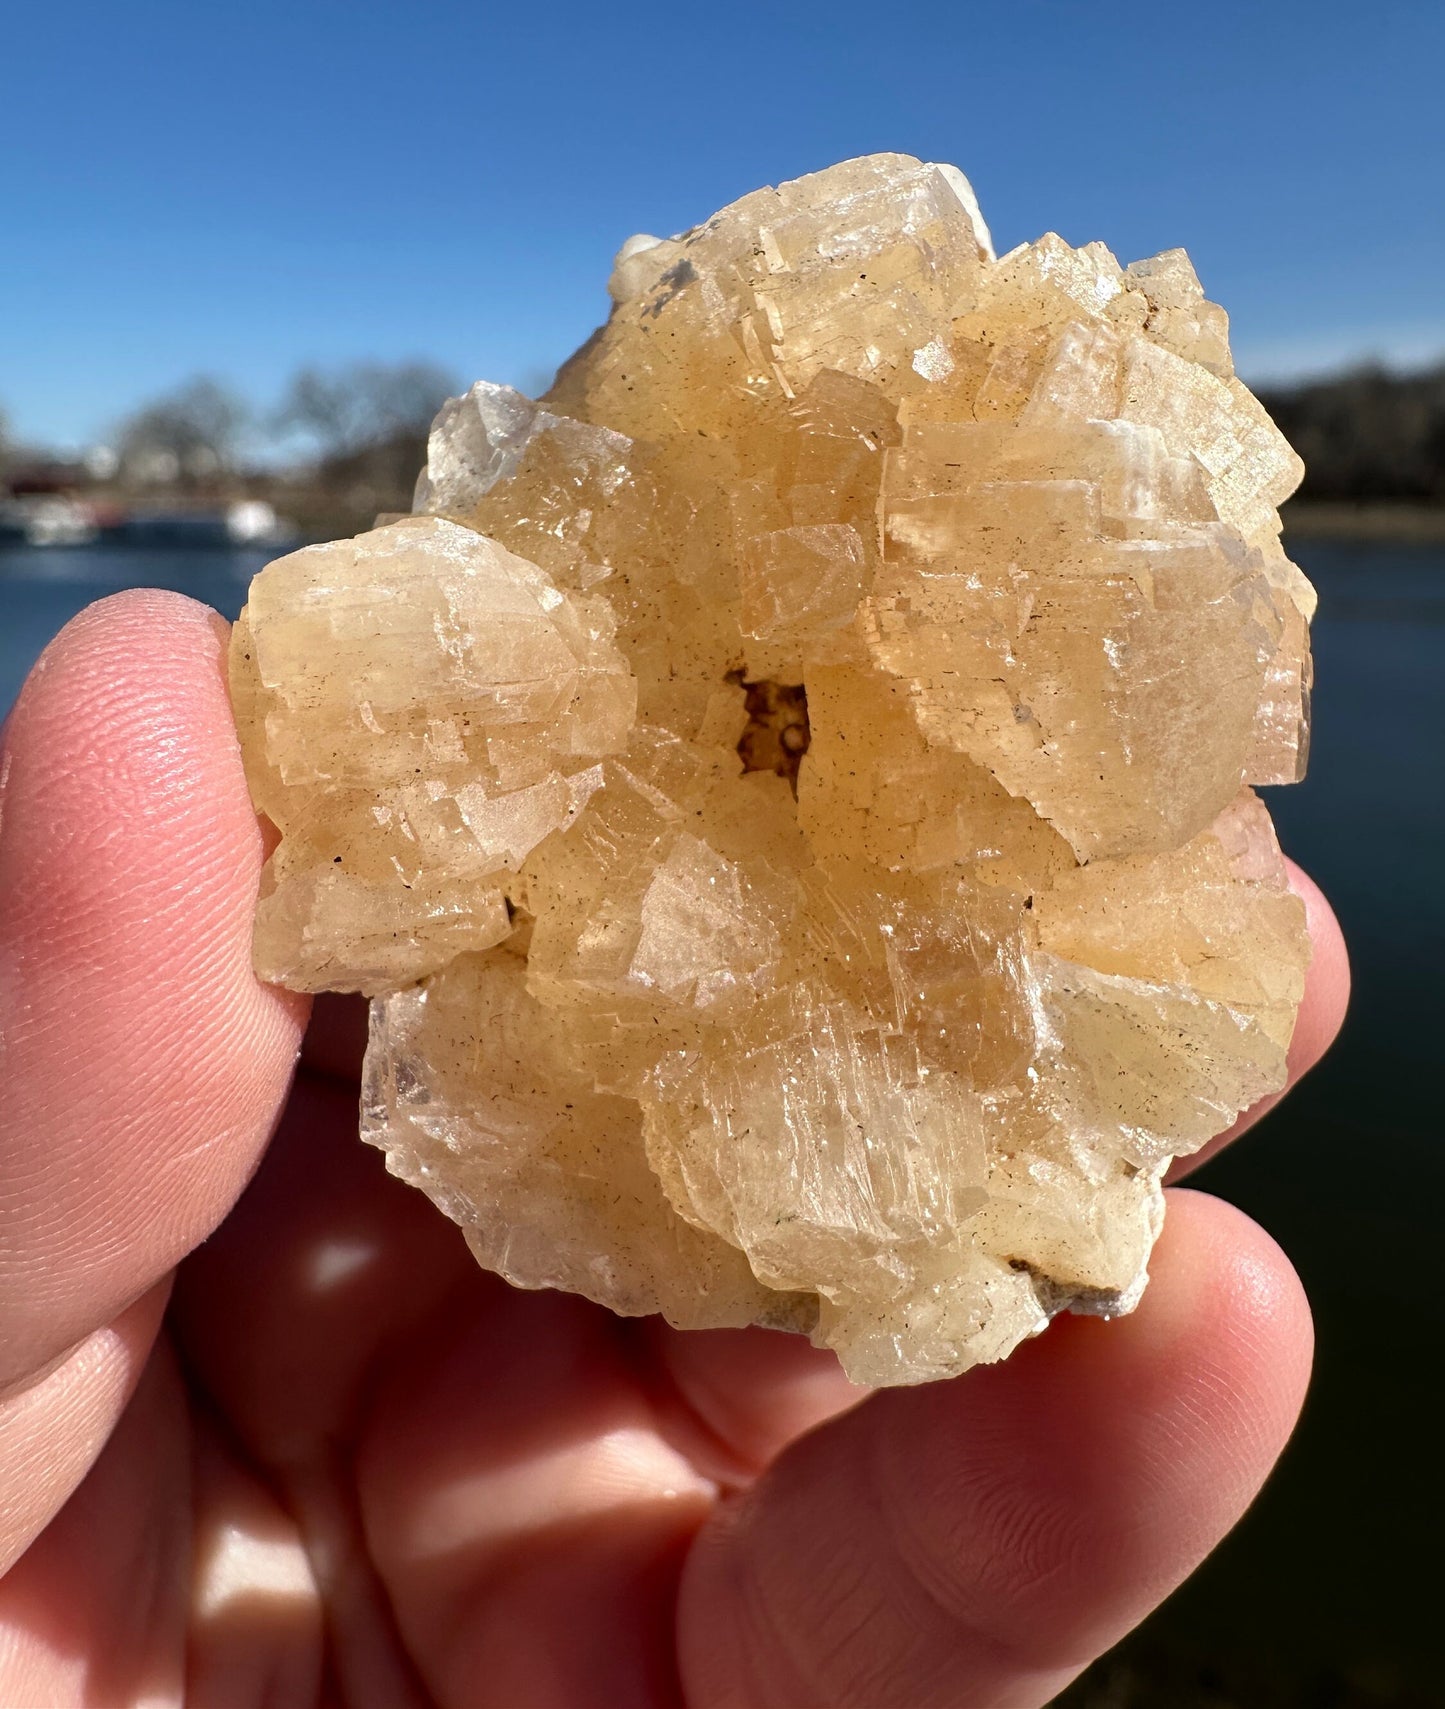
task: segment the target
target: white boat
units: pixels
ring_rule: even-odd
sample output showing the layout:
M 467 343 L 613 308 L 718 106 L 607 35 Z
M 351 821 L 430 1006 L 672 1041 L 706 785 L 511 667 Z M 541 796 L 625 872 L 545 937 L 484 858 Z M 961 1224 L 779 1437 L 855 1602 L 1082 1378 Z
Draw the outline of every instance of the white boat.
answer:
M 75 500 L 60 495 L 44 494 L 18 497 L 0 504 L 0 538 L 38 547 L 55 546 L 69 547 L 89 545 L 97 539 L 99 531 L 89 510 Z

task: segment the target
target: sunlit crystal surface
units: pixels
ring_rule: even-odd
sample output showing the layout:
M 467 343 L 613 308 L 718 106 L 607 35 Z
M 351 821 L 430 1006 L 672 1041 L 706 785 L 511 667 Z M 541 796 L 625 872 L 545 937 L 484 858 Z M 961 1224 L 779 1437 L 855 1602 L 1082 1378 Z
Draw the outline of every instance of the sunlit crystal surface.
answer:
M 258 911 L 256 964 L 273 981 L 373 996 L 362 1131 L 464 1228 L 479 1260 L 524 1286 L 573 1289 L 624 1313 L 661 1312 L 680 1326 L 766 1324 L 808 1331 L 866 1383 L 925 1381 L 1003 1356 L 1060 1310 L 1127 1311 L 1138 1298 L 1162 1215 L 1161 1172 L 1281 1083 L 1308 952 L 1303 917 L 1254 786 L 1295 780 L 1305 763 L 1312 589 L 1281 551 L 1276 507 L 1299 480 L 1300 463 L 1231 369 L 1225 320 L 1178 249 L 1124 268 L 1098 243 L 1074 250 L 1052 234 L 996 260 L 969 186 L 955 170 L 884 154 L 750 195 L 679 239 L 630 239 L 612 272 L 613 314 L 540 403 L 484 382 L 439 415 L 413 518 L 279 560 L 258 576 L 232 645 L 233 692 L 254 799 L 280 832 Z

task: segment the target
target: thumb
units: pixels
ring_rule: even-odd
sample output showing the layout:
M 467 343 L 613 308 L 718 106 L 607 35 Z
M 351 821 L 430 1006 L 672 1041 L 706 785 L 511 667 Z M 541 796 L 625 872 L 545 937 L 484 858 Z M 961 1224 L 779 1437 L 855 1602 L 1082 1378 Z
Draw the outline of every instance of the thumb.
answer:
M 82 612 L 48 648 L 14 706 L 0 756 L 0 1082 L 7 1094 L 0 1144 L 0 1388 L 35 1403 L 0 1410 L 0 1463 L 21 1476 L 5 1451 L 6 1420 L 24 1418 L 27 1432 L 46 1428 L 45 1392 L 69 1397 L 52 1422 L 85 1415 L 91 1438 L 99 1432 L 85 1373 L 105 1372 L 105 1415 L 119 1410 L 157 1318 L 153 1308 L 126 1315 L 227 1212 L 255 1165 L 284 1098 L 304 1019 L 304 1003 L 258 984 L 250 970 L 250 924 L 264 849 L 246 791 L 223 677 L 224 625 L 211 611 L 175 595 L 124 593 Z M 84 1352 L 101 1329 L 119 1324 L 103 1360 Z M 0 1512 L 18 1512 L 7 1491 L 0 1487 Z M 56 1441 L 55 1463 L 75 1462 Z

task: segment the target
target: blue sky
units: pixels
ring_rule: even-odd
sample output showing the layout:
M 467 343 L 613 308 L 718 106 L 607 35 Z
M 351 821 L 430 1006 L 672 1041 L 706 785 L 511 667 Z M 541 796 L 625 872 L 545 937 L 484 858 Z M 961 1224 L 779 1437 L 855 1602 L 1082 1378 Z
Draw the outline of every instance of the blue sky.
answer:
M 624 6 L 447 0 L 79 0 L 78 5 L 10 7 L 0 47 L 0 402 L 22 434 L 86 443 L 142 397 L 204 370 L 268 403 L 298 362 L 427 356 L 457 373 L 525 383 L 548 371 L 603 317 L 609 256 L 630 232 L 680 230 L 744 191 L 863 152 L 890 148 L 956 163 L 972 178 L 1001 248 L 1053 228 L 1075 243 L 1101 237 L 1126 260 L 1181 243 L 1233 317 L 1240 367 L 1253 377 L 1312 371 L 1372 353 L 1405 363 L 1445 353 L 1445 7 L 1436 0 L 1092 4 L 1047 0 L 724 5 L 655 0 Z

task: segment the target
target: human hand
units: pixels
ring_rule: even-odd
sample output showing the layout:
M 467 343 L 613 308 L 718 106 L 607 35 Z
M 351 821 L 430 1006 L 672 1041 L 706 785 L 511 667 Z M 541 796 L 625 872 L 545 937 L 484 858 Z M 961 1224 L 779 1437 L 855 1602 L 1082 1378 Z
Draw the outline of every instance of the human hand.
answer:
M 51 646 L 10 719 L 0 762 L 0 1076 L 7 1098 L 0 1183 L 0 1584 L 0 1702 L 12 1709 L 348 1704 L 361 1709 L 767 1709 L 1040 1706 L 1167 1595 L 1241 1515 L 1284 1445 L 1301 1403 L 1311 1352 L 1309 1313 L 1287 1259 L 1245 1216 L 1207 1195 L 1175 1190 L 1142 1307 L 1114 1324 L 1065 1317 L 1003 1364 L 948 1382 L 860 1399 L 831 1359 L 797 1338 L 757 1331 L 676 1333 L 654 1321 L 626 1322 L 569 1295 L 517 1293 L 477 1269 L 453 1228 L 356 1140 L 354 1014 L 323 1004 L 293 1082 L 307 1005 L 252 978 L 248 943 L 263 842 L 248 803 L 223 683 L 220 621 L 180 597 L 136 593 L 91 607 Z M 1292 1057 L 1296 1075 L 1318 1058 L 1341 1021 L 1348 976 L 1336 926 L 1304 879 L 1317 951 Z

